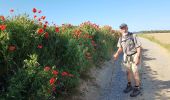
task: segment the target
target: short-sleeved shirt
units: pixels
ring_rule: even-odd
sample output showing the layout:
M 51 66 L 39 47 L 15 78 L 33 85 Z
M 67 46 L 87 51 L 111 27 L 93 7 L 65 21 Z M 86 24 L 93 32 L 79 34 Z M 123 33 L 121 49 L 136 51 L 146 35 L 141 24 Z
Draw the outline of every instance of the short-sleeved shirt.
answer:
M 123 35 L 119 38 L 118 42 L 117 47 L 122 47 L 123 48 L 123 52 L 127 55 L 131 55 L 137 52 L 137 49 L 135 49 L 141 46 L 141 43 L 136 35 L 130 32 L 129 31 L 127 35 Z

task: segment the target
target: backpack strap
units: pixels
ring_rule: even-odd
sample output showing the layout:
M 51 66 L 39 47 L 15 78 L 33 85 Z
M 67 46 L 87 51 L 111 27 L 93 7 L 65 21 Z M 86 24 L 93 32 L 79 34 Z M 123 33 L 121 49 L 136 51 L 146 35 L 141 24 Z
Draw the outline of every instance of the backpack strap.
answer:
M 133 43 L 135 43 L 134 40 L 134 34 L 132 32 L 128 32 L 128 36 L 129 34 L 132 38 Z M 123 43 L 122 39 L 122 35 L 120 38 L 121 43 L 122 41 Z

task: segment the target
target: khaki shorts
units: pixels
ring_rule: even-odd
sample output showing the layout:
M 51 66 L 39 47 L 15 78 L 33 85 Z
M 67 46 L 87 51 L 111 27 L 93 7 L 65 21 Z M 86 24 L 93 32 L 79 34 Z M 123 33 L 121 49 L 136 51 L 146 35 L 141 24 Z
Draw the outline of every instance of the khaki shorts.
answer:
M 126 70 L 129 69 L 133 71 L 134 72 L 140 71 L 141 67 L 141 55 L 140 58 L 140 62 L 137 66 L 135 63 L 136 58 L 137 60 L 137 54 L 131 55 L 133 56 L 128 56 L 125 54 L 124 53 L 123 59 L 123 63 L 122 63 L 124 67 Z

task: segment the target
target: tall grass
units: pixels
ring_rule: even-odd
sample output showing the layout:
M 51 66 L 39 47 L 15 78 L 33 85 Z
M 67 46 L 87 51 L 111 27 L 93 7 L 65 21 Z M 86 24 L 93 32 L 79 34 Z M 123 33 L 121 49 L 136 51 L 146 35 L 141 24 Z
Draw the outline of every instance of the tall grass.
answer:
M 155 38 L 154 36 L 149 36 L 146 34 L 144 34 L 140 33 L 139 36 L 147 39 L 158 44 L 169 51 L 170 53 L 170 44 L 167 44 L 163 43 Z

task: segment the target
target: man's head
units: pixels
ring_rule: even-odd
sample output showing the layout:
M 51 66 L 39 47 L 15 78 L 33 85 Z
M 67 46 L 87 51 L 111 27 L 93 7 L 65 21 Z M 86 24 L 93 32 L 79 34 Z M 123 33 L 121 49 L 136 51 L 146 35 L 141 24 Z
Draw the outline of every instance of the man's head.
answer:
M 123 33 L 127 33 L 128 32 L 128 28 L 127 24 L 124 23 L 120 25 L 120 29 Z

